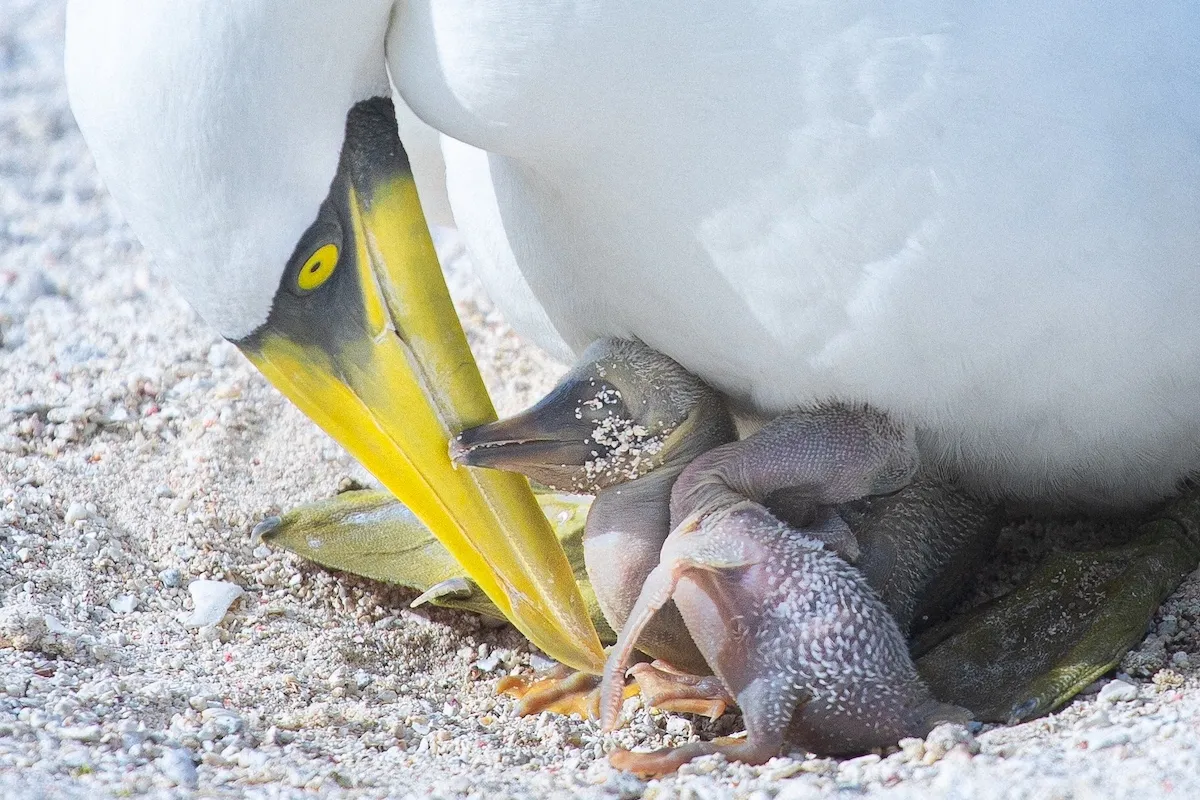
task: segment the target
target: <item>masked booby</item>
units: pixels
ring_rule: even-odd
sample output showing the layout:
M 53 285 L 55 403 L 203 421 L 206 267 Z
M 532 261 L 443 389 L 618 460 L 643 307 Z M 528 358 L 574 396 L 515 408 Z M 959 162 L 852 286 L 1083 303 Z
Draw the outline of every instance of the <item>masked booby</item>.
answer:
M 419 513 L 533 640 L 564 661 L 594 670 L 599 652 L 548 535 L 519 484 L 451 470 L 440 437 L 491 416 L 475 385 L 451 384 L 469 371 L 460 334 L 439 340 L 451 310 L 440 293 L 411 182 L 382 98 L 395 97 L 441 135 L 447 193 L 458 226 L 493 298 L 516 326 L 560 356 L 603 336 L 639 338 L 759 415 L 826 400 L 871 404 L 915 427 L 925 461 L 989 495 L 1041 504 L 1128 506 L 1164 497 L 1200 466 L 1200 126 L 1200 7 L 1188 2 L 983 6 L 952 0 L 783 3 L 664 0 L 635 3 L 533 3 L 528 0 L 145 4 L 124 0 L 73 0 L 68 11 L 68 79 L 72 106 L 104 179 L 138 235 L 200 313 Z

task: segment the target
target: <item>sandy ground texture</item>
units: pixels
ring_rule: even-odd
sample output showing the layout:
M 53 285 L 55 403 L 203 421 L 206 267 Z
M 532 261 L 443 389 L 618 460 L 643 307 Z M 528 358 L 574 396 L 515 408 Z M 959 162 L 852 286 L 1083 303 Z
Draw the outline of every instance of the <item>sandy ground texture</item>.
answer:
M 798 798 L 839 793 L 991 798 L 1200 796 L 1200 674 L 1200 583 L 1194 575 L 1166 605 L 1139 650 L 1125 662 L 1129 682 L 1101 682 L 1081 700 L 1046 720 L 979 733 L 945 727 L 890 754 L 838 762 L 797 753 L 754 769 L 708 757 L 666 780 L 643 782 L 611 770 L 604 754 L 615 746 L 679 744 L 710 729 L 684 717 L 635 710 L 628 728 L 602 736 L 591 723 L 554 716 L 515 719 L 511 699 L 493 696 L 497 676 L 528 671 L 536 657 L 513 630 L 447 611 L 408 610 L 411 594 L 320 570 L 251 542 L 254 522 L 284 507 L 330 495 L 359 468 L 196 318 L 152 267 L 101 186 L 69 112 L 62 83 L 62 5 L 48 0 L 0 0 L 0 797 L 386 797 Z M 561 368 L 516 339 L 463 270 L 449 272 L 483 370 L 502 411 L 514 411 L 546 389 Z M 194 604 L 187 586 L 202 578 L 230 582 L 246 592 L 219 625 L 185 626 Z M 1045 530 L 1027 525 L 1010 536 L 1009 557 L 1038 550 Z

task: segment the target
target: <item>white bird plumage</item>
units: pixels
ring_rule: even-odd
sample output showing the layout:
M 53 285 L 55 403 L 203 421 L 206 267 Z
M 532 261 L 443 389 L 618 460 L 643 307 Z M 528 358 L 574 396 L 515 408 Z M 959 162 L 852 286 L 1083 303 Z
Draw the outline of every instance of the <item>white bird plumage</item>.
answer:
M 347 108 L 386 80 L 419 117 L 442 133 L 449 198 L 469 250 L 494 298 L 514 323 L 558 354 L 605 335 L 637 337 L 764 414 L 828 398 L 870 402 L 919 426 L 925 456 L 987 491 L 1024 500 L 1118 505 L 1159 498 L 1200 467 L 1200 49 L 1200 5 L 1182 0 L 1150 4 L 899 2 L 668 0 L 584 3 L 456 0 L 209 4 L 153 7 L 130 0 L 75 0 L 69 19 L 69 75 L 76 112 L 103 169 L 129 220 L 199 309 L 228 336 L 242 335 L 263 319 L 284 263 L 329 186 Z M 210 91 L 235 82 L 241 102 L 219 107 Z M 119 122 L 127 137 L 92 135 Z

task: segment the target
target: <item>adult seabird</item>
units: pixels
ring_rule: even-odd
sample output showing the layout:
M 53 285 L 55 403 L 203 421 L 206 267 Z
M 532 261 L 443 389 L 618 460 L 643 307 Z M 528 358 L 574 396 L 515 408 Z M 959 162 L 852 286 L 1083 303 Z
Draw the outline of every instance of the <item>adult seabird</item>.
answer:
M 366 226 L 417 219 L 414 200 L 371 203 L 382 175 L 339 167 L 348 113 L 395 89 L 420 118 L 445 134 L 446 181 L 457 222 L 494 298 L 514 323 L 559 354 L 605 335 L 641 338 L 756 413 L 769 414 L 826 399 L 869 403 L 915 427 L 925 461 L 992 496 L 1040 504 L 1124 507 L 1159 499 L 1200 466 L 1200 316 L 1200 234 L 1200 66 L 1195 39 L 1200 7 L 1182 0 L 1152 4 L 982 6 L 954 0 L 731 4 L 718 0 L 551 4 L 514 0 L 439 0 L 152 5 L 123 0 L 73 0 L 68 15 L 68 75 L 74 110 L 105 179 L 136 231 L 199 311 L 399 494 L 405 481 L 388 471 L 402 413 L 371 367 L 352 366 L 371 337 L 339 350 L 344 314 L 299 282 L 336 216 L 341 278 L 380 254 Z M 484 566 L 496 545 L 481 521 L 431 522 L 440 537 L 459 527 L 475 540 L 476 569 L 534 584 L 540 571 L 515 552 Z M 594 668 L 595 644 L 578 631 L 541 635 L 516 609 L 519 625 L 558 657 Z M 431 488 L 465 482 L 429 450 L 413 461 L 439 465 Z M 571 602 L 554 578 L 540 607 L 557 616 Z M 380 323 L 382 301 L 368 298 L 360 317 Z M 462 420 L 427 421 L 427 449 L 444 428 Z M 450 495 L 415 508 L 459 510 Z M 387 312 L 417 312 L 388 295 Z M 374 279 L 404 286 L 380 265 Z

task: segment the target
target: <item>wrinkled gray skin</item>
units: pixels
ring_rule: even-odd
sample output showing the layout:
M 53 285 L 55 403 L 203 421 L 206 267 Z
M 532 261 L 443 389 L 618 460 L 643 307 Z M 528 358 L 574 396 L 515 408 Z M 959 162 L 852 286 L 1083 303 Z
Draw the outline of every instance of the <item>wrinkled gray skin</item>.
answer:
M 766 760 L 786 738 L 821 752 L 855 752 L 925 731 L 939 718 L 963 718 L 961 710 L 934 703 L 912 667 L 901 629 L 860 573 L 846 563 L 856 558 L 900 615 L 903 629 L 951 599 L 991 542 L 980 543 L 979 524 L 987 516 L 949 487 L 927 479 L 885 498 L 913 480 L 918 460 L 911 432 L 871 409 L 828 406 L 781 416 L 744 441 L 733 442 L 733 427 L 719 396 L 672 361 L 639 343 L 606 339 L 595 344 L 548 397 L 520 416 L 464 432 L 454 446 L 457 461 L 513 469 L 552 487 L 598 493 L 584 538 L 588 571 L 605 615 L 615 629 L 632 630 L 623 641 L 690 672 L 713 668 L 742 708 L 750 736 L 728 754 L 744 760 Z M 663 577 L 685 518 L 695 529 L 685 541 L 709 540 L 756 554 L 762 562 L 725 567 L 680 561 Z M 650 592 L 636 622 L 628 622 L 637 600 Z M 677 765 L 695 756 L 686 751 L 663 760 Z M 669 598 L 673 591 L 686 608 L 681 619 Z M 657 587 L 645 583 L 662 558 Z M 753 642 L 742 627 L 755 620 Z
M 619 710 L 621 675 L 630 650 L 659 606 L 673 598 L 703 655 L 742 709 L 748 732 L 744 741 L 699 743 L 651 754 L 620 753 L 613 763 L 639 772 L 666 772 L 701 754 L 715 752 L 757 764 L 775 755 L 786 739 L 821 753 L 847 754 L 893 743 L 903 736 L 925 734 L 937 721 L 968 719 L 966 711 L 937 702 L 917 675 L 900 626 L 863 575 L 841 555 L 853 555 L 862 546 L 836 507 L 869 496 L 895 493 L 913 481 L 919 461 L 912 433 L 870 408 L 827 406 L 783 415 L 743 441 L 721 446 L 694 459 L 674 485 L 671 502 L 673 529 L 608 662 L 601 702 L 602 723 L 612 728 Z M 940 571 L 918 558 L 908 563 L 889 555 L 868 558 L 879 584 L 887 586 L 909 615 L 928 604 L 919 598 L 914 579 L 936 586 Z M 884 523 L 865 515 L 868 544 L 895 551 L 908 543 L 891 541 Z M 782 522 L 764 504 L 772 495 L 785 492 L 791 518 L 805 517 L 801 529 Z M 974 541 L 968 530 L 962 540 Z
M 704 742 L 647 754 L 624 753 L 613 757 L 615 767 L 650 773 L 668 772 L 696 756 L 716 752 L 750 763 L 762 763 L 777 754 L 786 739 L 818 753 L 847 754 L 892 744 L 904 736 L 923 735 L 941 720 L 967 720 L 965 711 L 936 702 L 913 668 L 904 637 L 887 610 L 855 569 L 822 545 L 819 528 L 801 532 L 775 519 L 762 505 L 744 500 L 706 514 L 692 516 L 672 532 L 663 548 L 662 561 L 651 574 L 607 664 L 601 703 L 601 724 L 612 729 L 618 716 L 624 663 L 643 626 L 663 602 L 673 598 L 703 653 L 743 712 L 747 733 L 745 740 Z
M 861 554 L 853 563 L 885 603 L 901 630 L 910 637 L 944 618 L 958 604 L 994 549 L 1002 520 L 996 510 L 959 491 L 951 484 L 920 473 L 909 486 L 897 493 L 841 505 L 837 511 L 853 531 Z

